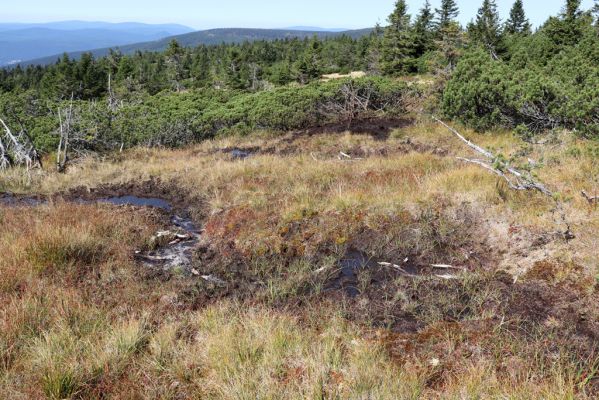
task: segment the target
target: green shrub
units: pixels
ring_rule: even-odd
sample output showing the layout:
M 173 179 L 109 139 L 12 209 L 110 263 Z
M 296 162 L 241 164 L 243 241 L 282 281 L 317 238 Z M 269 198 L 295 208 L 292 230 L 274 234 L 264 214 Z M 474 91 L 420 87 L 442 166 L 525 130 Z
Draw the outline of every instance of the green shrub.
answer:
M 443 94 L 442 107 L 445 114 L 458 119 L 475 129 L 482 130 L 498 126 L 513 128 L 518 127 L 521 132 L 538 132 L 559 127 L 575 130 L 582 136 L 595 136 L 599 134 L 599 38 L 594 31 L 589 31 L 577 44 L 569 46 L 554 42 L 546 32 L 542 31 L 529 38 L 523 38 L 512 48 L 513 54 L 509 60 L 495 60 L 483 49 L 470 49 L 458 64 Z
M 73 148 L 80 146 L 82 150 L 99 152 L 137 145 L 175 147 L 225 134 L 247 134 L 256 130 L 284 131 L 301 129 L 329 122 L 335 122 L 346 117 L 341 113 L 342 107 L 331 107 L 343 105 L 345 98 L 341 92 L 343 85 L 351 85 L 354 90 L 363 95 L 368 91 L 370 98 L 370 112 L 403 113 L 403 97 L 418 89 L 410 88 L 404 83 L 386 78 L 373 77 L 353 80 L 346 79 L 327 82 L 313 82 L 305 86 L 293 85 L 256 92 L 210 89 L 200 89 L 178 93 L 166 91 L 153 95 L 146 95 L 123 104 L 114 112 L 110 112 L 104 102 L 74 101 L 73 105 L 74 115 L 71 129 L 84 140 L 72 141 Z M 12 94 L 0 97 L 0 104 L 10 104 L 24 122 L 32 136 L 35 143 L 42 152 L 48 153 L 55 150 L 59 140 L 57 109 L 64 110 L 71 106 L 69 101 L 47 104 L 43 107 L 35 102 L 31 103 L 31 93 L 18 96 Z

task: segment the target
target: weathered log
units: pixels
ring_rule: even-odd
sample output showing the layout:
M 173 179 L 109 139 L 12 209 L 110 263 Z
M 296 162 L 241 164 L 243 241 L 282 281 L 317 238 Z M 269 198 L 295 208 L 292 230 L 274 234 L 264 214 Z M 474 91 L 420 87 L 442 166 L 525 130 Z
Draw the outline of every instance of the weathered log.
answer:
M 433 115 L 433 119 L 448 129 L 463 142 L 469 147 L 485 157 L 487 160 L 472 159 L 457 157 L 461 161 L 478 165 L 505 180 L 511 189 L 520 191 L 531 190 L 537 191 L 551 198 L 555 203 L 555 211 L 559 213 L 562 223 L 566 226 L 566 230 L 559 233 L 567 240 L 572 240 L 576 236 L 571 232 L 571 227 L 567 220 L 563 205 L 557 196 L 543 184 L 534 180 L 531 176 L 520 171 L 510 165 L 505 161 L 499 158 L 491 152 L 475 144 L 467 139 L 456 130 Z
M 598 203 L 599 201 L 599 196 L 592 196 L 588 195 L 586 191 L 583 190 L 581 193 L 583 197 L 587 200 L 590 205 L 594 205 Z
M 536 181 L 529 175 L 522 172 L 511 166 L 506 162 L 501 160 L 491 152 L 479 146 L 467 139 L 456 130 L 444 122 L 432 115 L 433 119 L 445 127 L 449 130 L 470 148 L 483 155 L 488 160 L 478 160 L 458 157 L 459 160 L 478 165 L 484 168 L 505 180 L 511 189 L 518 190 L 536 190 L 547 196 L 552 197 L 554 196 L 553 192 L 548 189 L 542 184 Z M 505 172 L 505 171 L 514 176 L 511 180 Z

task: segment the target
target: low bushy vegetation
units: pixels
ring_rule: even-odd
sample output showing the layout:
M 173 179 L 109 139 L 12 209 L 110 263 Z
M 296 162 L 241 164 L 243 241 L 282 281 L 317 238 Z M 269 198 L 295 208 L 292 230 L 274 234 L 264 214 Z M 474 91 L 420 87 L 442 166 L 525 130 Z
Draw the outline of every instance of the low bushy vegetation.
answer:
M 387 115 L 396 115 L 404 113 L 409 99 L 419 97 L 418 88 L 408 87 L 405 83 L 383 78 L 365 78 L 357 80 L 346 79 L 327 82 L 316 82 L 303 86 L 287 86 L 254 93 L 232 90 L 203 89 L 179 93 L 163 92 L 154 96 L 145 95 L 110 112 L 103 104 L 74 101 L 73 106 L 72 135 L 77 137 L 72 146 L 80 151 L 96 151 L 100 152 L 141 145 L 175 147 L 196 142 L 227 133 L 244 134 L 258 130 L 283 131 L 303 129 L 328 123 L 350 123 L 352 118 Z M 11 95 L 11 103 L 20 121 L 31 127 L 29 131 L 37 148 L 46 153 L 54 151 L 59 143 L 59 120 L 55 114 L 55 110 L 71 108 L 70 100 L 52 104 L 33 102 L 26 93 L 16 99 Z M 367 105 L 353 105 L 349 93 L 362 99 L 367 99 Z M 9 104 L 5 95 L 5 108 Z
M 496 127 L 516 129 L 525 137 L 557 128 L 566 128 L 587 136 L 597 135 L 599 42 L 596 11 L 581 9 L 579 0 L 568 0 L 560 15 L 550 17 L 536 32 L 532 32 L 521 1 L 514 2 L 508 22 L 501 23 L 495 0 L 484 0 L 474 21 L 464 29 L 455 21 L 459 11 L 454 0 L 447 0 L 435 12 L 427 2 L 413 18 L 404 0 L 398 0 L 385 28 L 377 28 L 363 38 L 337 37 L 322 41 L 318 39 L 267 41 L 187 49 L 174 41 L 164 53 L 141 53 L 131 56 L 113 52 L 98 61 L 88 54 L 75 61 L 63 56 L 55 65 L 2 70 L 0 74 L 0 116 L 15 130 L 26 130 L 40 153 L 52 153 L 58 145 L 59 110 L 69 110 L 73 99 L 72 146 L 73 156 L 139 145 L 176 146 L 213 137 L 220 133 L 247 133 L 256 129 L 285 130 L 304 128 L 347 118 L 347 98 L 340 89 L 349 82 L 319 82 L 323 73 L 356 71 L 377 77 L 350 82 L 359 91 L 368 88 L 368 109 L 384 112 L 402 112 L 396 101 L 406 94 L 406 88 L 393 79 L 415 73 L 435 75 L 437 95 L 427 102 L 427 107 L 480 130 Z
M 593 14 L 580 11 L 578 0 L 568 0 L 562 13 L 533 33 L 519 0 L 502 26 L 493 0 L 484 0 L 475 20 L 464 30 L 458 25 L 456 1 L 445 0 L 434 14 L 427 2 L 413 22 L 404 0 L 398 0 L 388 26 L 359 41 L 348 39 L 265 42 L 185 49 L 173 42 L 165 54 L 111 55 L 101 60 L 64 58 L 54 66 L 0 72 L 0 110 L 17 133 L 0 136 L 9 140 L 0 178 L 0 398 L 296 399 L 392 399 L 449 398 L 591 399 L 599 396 L 599 278 L 597 186 L 599 174 L 598 147 L 591 139 L 597 132 L 598 38 Z M 465 137 L 495 154 L 486 163 L 470 157 L 475 145 L 469 146 L 418 110 L 441 112 L 455 120 Z M 170 201 L 170 209 L 102 204 L 102 200 L 125 194 Z M 548 190 L 513 190 L 503 173 L 516 164 Z M 45 164 L 33 169 L 29 139 L 47 160 L 61 139 L 70 145 L 56 169 Z M 375 77 L 319 81 L 321 72 L 348 71 L 359 65 Z M 164 248 L 177 249 L 190 257 L 162 257 Z M 399 77 L 418 72 L 430 73 L 432 77 Z M 544 140 L 531 141 L 532 134 L 546 133 Z
M 568 44 L 563 44 L 560 36 L 555 33 L 556 25 L 566 25 L 564 21 L 552 20 L 532 36 L 520 39 L 512 45 L 512 54 L 502 60 L 493 59 L 487 51 L 480 49 L 467 52 L 458 64 L 443 94 L 443 108 L 446 114 L 481 130 L 502 126 L 508 128 L 518 128 L 522 134 L 536 133 L 561 127 L 576 130 L 580 135 L 596 136 L 599 132 L 599 36 L 595 28 L 589 23 L 578 22 L 584 30 Z

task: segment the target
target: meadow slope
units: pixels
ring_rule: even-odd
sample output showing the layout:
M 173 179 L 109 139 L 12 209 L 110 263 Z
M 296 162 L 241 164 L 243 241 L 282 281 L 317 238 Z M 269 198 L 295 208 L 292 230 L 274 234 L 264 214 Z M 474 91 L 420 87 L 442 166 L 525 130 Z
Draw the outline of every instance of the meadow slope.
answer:
M 597 145 L 564 132 L 547 136 L 543 143 L 529 144 L 510 132 L 477 133 L 460 128 L 472 141 L 528 168 L 558 195 L 553 199 L 535 192 L 517 192 L 482 168 L 455 159 L 474 154 L 443 127 L 424 117 L 390 124 L 370 122 L 350 132 L 337 129 L 218 138 L 179 150 L 135 149 L 103 158 L 89 158 L 71 166 L 67 172 L 9 170 L 0 174 L 0 276 L 0 398 L 221 398 L 226 399 L 287 398 L 500 398 L 531 399 L 595 398 L 599 394 L 597 340 L 599 333 L 597 230 L 599 211 L 579 194 L 583 190 L 593 193 L 597 187 Z M 191 264 L 175 268 L 145 266 L 135 254 L 169 244 L 156 242 L 156 232 L 172 229 L 172 213 L 189 216 L 202 230 Z M 161 198 L 171 203 L 169 210 L 95 203 L 97 199 L 126 195 Z

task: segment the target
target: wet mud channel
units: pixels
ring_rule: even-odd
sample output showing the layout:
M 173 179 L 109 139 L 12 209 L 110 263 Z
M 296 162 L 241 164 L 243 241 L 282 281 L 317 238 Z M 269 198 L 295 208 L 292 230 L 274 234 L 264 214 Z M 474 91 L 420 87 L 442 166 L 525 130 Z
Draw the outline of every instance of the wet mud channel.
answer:
M 144 266 L 166 272 L 176 271 L 184 275 L 200 275 L 193 268 L 192 261 L 194 252 L 201 238 L 201 230 L 189 216 L 189 212 L 185 210 L 181 212 L 176 211 L 172 203 L 165 199 L 154 197 L 143 197 L 131 194 L 106 197 L 98 196 L 81 196 L 71 195 L 65 196 L 62 200 L 76 204 L 107 204 L 119 207 L 126 206 L 158 209 L 170 217 L 170 225 L 166 229 L 159 231 L 151 238 L 147 249 L 137 250 L 134 256 Z M 0 207 L 35 207 L 50 204 L 54 199 L 41 196 L 25 196 L 2 193 L 0 197 Z

